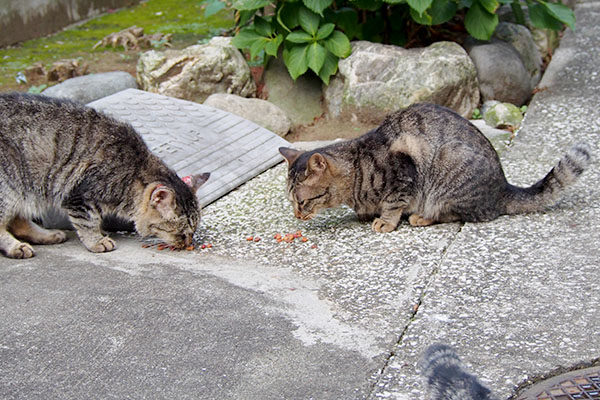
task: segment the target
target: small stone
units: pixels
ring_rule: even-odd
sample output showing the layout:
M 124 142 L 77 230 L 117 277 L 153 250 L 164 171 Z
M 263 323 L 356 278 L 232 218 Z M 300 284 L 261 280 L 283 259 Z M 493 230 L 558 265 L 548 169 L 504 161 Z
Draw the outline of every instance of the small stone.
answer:
M 519 127 L 523 119 L 523 116 L 519 108 L 510 103 L 498 103 L 491 106 L 484 115 L 484 119 L 487 125 L 497 128 L 504 128 L 509 127 L 515 129 Z

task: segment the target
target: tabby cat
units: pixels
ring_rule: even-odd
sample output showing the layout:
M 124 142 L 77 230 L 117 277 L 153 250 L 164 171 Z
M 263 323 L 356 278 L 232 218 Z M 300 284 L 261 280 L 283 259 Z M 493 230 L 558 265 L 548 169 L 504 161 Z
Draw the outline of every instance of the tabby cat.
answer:
M 360 220 L 373 220 L 372 229 L 378 232 L 391 232 L 397 227 L 403 214 L 409 216 L 409 223 L 414 226 L 424 226 L 439 222 L 463 221 L 468 222 L 492 220 L 500 215 L 538 211 L 553 203 L 562 189 L 575 181 L 590 162 L 590 152 L 586 144 L 575 145 L 543 179 L 529 188 L 516 187 L 507 182 L 497 154 L 488 139 L 471 123 L 449 109 L 434 104 L 417 104 L 388 116 L 379 127 L 355 139 L 304 152 L 288 148 L 278 149 L 288 163 L 287 194 L 293 205 L 295 216 L 302 220 L 309 220 L 320 210 L 345 204 L 353 208 Z
M 109 214 L 133 221 L 136 231 L 143 236 L 155 236 L 178 248 L 190 245 L 200 219 L 200 212 L 195 194 L 196 189 L 208 179 L 209 173 L 195 175 L 189 187 L 157 157 L 153 155 L 133 128 L 93 109 L 69 101 L 52 99 L 44 96 L 19 93 L 0 94 L 0 251 L 10 258 L 28 258 L 34 255 L 33 248 L 27 243 L 40 244 L 62 243 L 67 237 L 63 231 L 45 229 L 33 222 L 32 218 L 40 217 L 50 207 L 64 210 L 85 247 L 92 252 L 105 252 L 115 249 L 115 242 L 101 231 L 102 217 Z
M 493 400 L 497 398 L 492 395 L 489 389 L 482 385 L 478 379 L 472 374 L 468 373 L 453 349 L 446 345 L 440 344 L 433 344 L 426 349 L 419 362 L 419 368 L 424 378 L 425 382 L 427 397 L 430 400 Z

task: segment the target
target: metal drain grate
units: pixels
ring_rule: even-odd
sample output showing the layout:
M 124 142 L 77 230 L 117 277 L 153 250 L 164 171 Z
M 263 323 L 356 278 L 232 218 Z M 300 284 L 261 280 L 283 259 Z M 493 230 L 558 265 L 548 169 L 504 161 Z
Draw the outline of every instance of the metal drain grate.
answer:
M 600 400 L 600 367 L 596 367 L 583 370 L 579 370 L 567 373 L 539 383 L 527 390 L 523 395 L 518 397 L 518 400 L 585 400 L 596 399 Z

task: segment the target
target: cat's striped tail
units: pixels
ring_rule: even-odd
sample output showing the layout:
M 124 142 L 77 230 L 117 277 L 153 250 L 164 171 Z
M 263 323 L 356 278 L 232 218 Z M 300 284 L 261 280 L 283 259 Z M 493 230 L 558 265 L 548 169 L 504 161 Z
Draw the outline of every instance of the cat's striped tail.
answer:
M 527 188 L 522 188 L 511 185 L 508 185 L 506 207 L 506 214 L 515 214 L 539 211 L 554 204 L 563 190 L 567 187 L 574 183 L 591 162 L 591 152 L 589 146 L 585 143 L 578 143 L 569 150 L 558 163 L 545 177 L 535 184 Z
M 418 366 L 425 381 L 425 389 L 426 397 L 430 400 L 491 400 L 495 399 L 492 395 L 489 389 L 482 385 L 476 377 L 466 371 L 459 358 L 451 347 L 443 344 L 433 344 L 426 349 L 422 355 L 420 360 Z

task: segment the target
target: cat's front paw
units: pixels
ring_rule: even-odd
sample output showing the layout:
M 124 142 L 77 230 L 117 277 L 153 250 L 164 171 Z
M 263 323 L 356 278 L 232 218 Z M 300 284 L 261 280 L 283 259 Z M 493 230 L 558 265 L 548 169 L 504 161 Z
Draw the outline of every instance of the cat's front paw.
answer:
M 411 216 L 410 214 L 409 221 L 410 225 L 415 226 L 420 226 L 418 227 L 433 225 L 434 221 L 430 219 L 427 219 L 421 216 L 416 214 L 412 214 Z
M 92 252 L 99 253 L 104 252 L 108 252 L 113 250 L 117 247 L 116 246 L 115 242 L 109 237 L 105 236 L 95 244 L 87 248 Z
M 27 243 L 19 242 L 6 253 L 7 257 L 18 259 L 25 259 L 30 258 L 34 256 L 34 251 L 32 247 Z
M 377 232 L 386 233 L 392 232 L 396 229 L 396 225 L 390 223 L 380 218 L 375 218 L 375 219 L 372 224 L 372 229 Z

